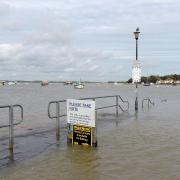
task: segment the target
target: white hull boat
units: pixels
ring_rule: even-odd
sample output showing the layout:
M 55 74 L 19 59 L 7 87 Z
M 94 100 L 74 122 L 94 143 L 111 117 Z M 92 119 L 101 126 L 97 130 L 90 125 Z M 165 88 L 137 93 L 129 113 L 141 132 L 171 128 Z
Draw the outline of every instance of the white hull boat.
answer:
M 75 89 L 84 89 L 84 84 L 80 83 L 76 84 L 74 86 Z

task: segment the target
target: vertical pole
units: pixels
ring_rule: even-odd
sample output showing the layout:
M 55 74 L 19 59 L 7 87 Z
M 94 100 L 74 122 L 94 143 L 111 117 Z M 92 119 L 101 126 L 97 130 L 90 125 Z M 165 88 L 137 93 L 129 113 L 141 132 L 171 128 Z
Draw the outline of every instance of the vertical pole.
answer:
M 119 105 L 118 100 L 118 96 L 116 96 L 116 117 L 118 117 L 118 111 Z
M 138 111 L 138 96 L 137 98 L 138 94 L 138 86 L 136 82 L 136 93 L 135 106 L 135 111 Z
M 150 104 L 149 106 L 150 102 L 150 99 L 148 99 L 148 110 L 150 106 Z
M 59 141 L 60 137 L 60 116 L 59 118 L 60 115 L 59 110 L 60 112 L 59 102 L 56 102 L 56 140 Z
M 97 147 L 97 126 L 96 128 L 97 124 L 97 119 L 98 113 L 97 115 L 97 110 L 95 110 L 95 127 L 92 127 L 92 146 Z M 95 99 L 92 100 L 95 102 Z
M 137 113 L 138 109 L 138 96 L 137 98 L 138 90 L 138 85 L 136 81 L 136 93 L 135 106 L 135 110 Z M 136 38 L 136 62 L 138 59 L 138 38 Z
M 97 147 L 97 127 L 93 127 L 92 130 L 92 134 L 93 132 L 92 136 L 93 140 L 92 138 L 93 146 L 96 147 Z M 97 121 L 97 115 L 98 117 L 97 112 L 97 111 L 95 111 L 95 121 Z M 96 124 L 97 124 L 97 123 L 96 122 Z
M 9 109 L 9 145 L 10 159 L 13 160 L 14 160 L 14 152 L 13 154 L 14 150 L 13 152 L 14 148 L 13 150 L 14 146 L 14 129 L 13 114 L 13 106 L 10 106 Z
M 136 39 L 136 60 L 138 60 L 138 39 Z

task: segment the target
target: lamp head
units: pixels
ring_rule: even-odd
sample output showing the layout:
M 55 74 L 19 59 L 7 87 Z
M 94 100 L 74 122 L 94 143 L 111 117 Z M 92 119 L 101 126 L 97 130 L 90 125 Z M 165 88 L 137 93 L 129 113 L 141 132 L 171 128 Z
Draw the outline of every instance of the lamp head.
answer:
M 134 33 L 136 41 L 137 40 L 138 40 L 140 32 L 139 29 L 139 27 L 137 27 L 135 32 Z

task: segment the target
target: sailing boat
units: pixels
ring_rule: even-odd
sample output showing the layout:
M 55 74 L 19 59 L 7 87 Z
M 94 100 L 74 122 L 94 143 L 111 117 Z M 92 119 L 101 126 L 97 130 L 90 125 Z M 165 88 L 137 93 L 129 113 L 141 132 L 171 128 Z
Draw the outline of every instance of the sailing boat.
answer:
M 84 85 L 81 81 L 81 80 L 73 86 L 75 87 L 73 88 L 78 89 L 84 89 Z
M 145 86 L 150 86 L 150 83 L 144 83 L 146 84 L 142 84 Z

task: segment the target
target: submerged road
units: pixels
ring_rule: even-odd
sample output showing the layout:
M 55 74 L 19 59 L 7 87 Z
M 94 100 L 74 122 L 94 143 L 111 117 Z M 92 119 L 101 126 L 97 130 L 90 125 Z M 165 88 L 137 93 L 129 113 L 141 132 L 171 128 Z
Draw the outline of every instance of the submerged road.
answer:
M 2 102 L 7 104 L 6 91 L 11 91 L 11 99 L 10 103 L 18 103 L 23 105 L 25 110 L 25 117 L 26 121 L 22 124 L 16 127 L 15 150 L 15 160 L 13 163 L 8 160 L 8 154 L 7 145 L 8 147 L 7 133 L 5 129 L 0 130 L 0 179 L 6 180 L 33 179 L 37 180 L 44 179 L 75 179 L 159 179 L 176 179 L 180 178 L 179 168 L 180 170 L 180 125 L 179 116 L 180 86 L 172 87 L 168 86 L 156 87 L 140 87 L 139 92 L 139 101 L 146 97 L 150 97 L 155 102 L 155 106 L 149 109 L 145 108 L 143 110 L 139 106 L 139 113 L 135 115 L 134 108 L 134 86 L 95 85 L 87 85 L 85 89 L 76 91 L 70 86 L 66 87 L 62 85 L 53 84 L 48 87 L 42 88 L 36 84 L 32 86 L 19 85 L 16 87 L 4 87 L 8 89 L 0 89 L 2 98 Z M 98 135 L 98 147 L 93 149 L 80 146 L 75 146 L 67 145 L 66 140 L 67 136 L 66 119 L 63 119 L 61 123 L 61 138 L 59 143 L 56 142 L 55 131 L 55 121 L 48 119 L 47 114 L 47 105 L 49 101 L 53 100 L 78 97 L 82 97 L 104 95 L 120 94 L 125 99 L 130 101 L 130 109 L 129 113 L 121 113 L 117 119 L 115 115 L 115 108 L 107 110 L 99 110 L 97 123 Z M 106 104 L 107 102 L 101 100 L 100 104 Z M 31 98 L 26 95 L 31 92 Z M 25 90 L 28 93 L 24 95 Z M 161 100 L 166 99 L 166 101 Z

